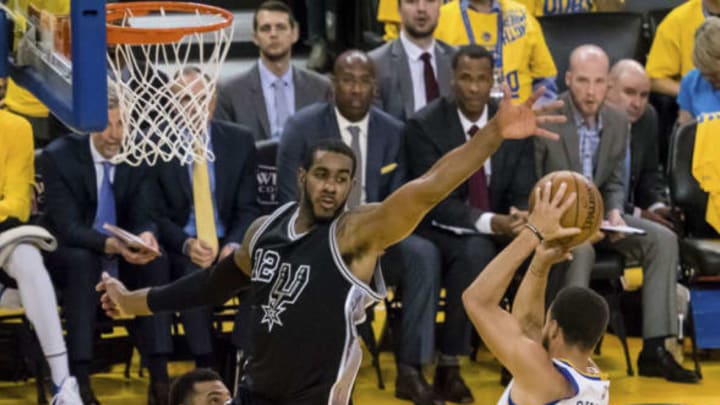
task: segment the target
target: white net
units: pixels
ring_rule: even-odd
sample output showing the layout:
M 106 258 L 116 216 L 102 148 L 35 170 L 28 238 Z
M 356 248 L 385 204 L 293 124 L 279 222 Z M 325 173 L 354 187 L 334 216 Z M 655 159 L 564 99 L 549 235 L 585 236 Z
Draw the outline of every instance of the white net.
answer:
M 210 111 L 214 103 L 217 81 L 232 40 L 233 23 L 228 26 L 209 33 L 191 33 L 172 43 L 140 44 L 120 44 L 108 47 L 108 60 L 111 70 L 109 82 L 118 96 L 121 117 L 124 128 L 124 136 L 121 151 L 113 160 L 136 166 L 145 163 L 152 166 L 161 160 L 166 162 L 177 158 L 183 165 L 195 161 L 214 160 L 214 156 L 208 147 L 209 143 L 208 125 Z M 115 24 L 137 28 L 167 29 L 206 26 L 225 20 L 225 16 L 202 13 L 199 9 L 192 13 L 171 13 L 161 9 L 152 15 L 132 16 L 132 10 L 127 10 L 125 18 Z

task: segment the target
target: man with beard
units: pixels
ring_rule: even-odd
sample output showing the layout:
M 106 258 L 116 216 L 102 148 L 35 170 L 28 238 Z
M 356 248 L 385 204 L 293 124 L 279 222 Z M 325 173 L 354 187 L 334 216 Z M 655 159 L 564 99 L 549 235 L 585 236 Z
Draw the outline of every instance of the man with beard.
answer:
M 361 362 L 361 351 L 354 325 L 364 319 L 366 306 L 384 296 L 384 284 L 378 264 L 379 257 L 391 246 L 407 237 L 431 208 L 474 173 L 505 139 L 518 139 L 534 135 L 556 138 L 554 134 L 537 126 L 565 120 L 557 115 L 544 115 L 562 106 L 557 101 L 533 111 L 532 106 L 545 89 L 539 89 L 527 102 L 516 106 L 512 105 L 508 90 L 495 117 L 474 137 L 442 158 L 423 176 L 401 187 L 382 202 L 362 205 L 345 212 L 344 208 L 359 168 L 352 149 L 339 140 L 324 141 L 312 147 L 297 174 L 297 181 L 302 191 L 299 203 L 288 203 L 271 214 L 255 221 L 246 234 L 241 247 L 230 257 L 205 272 L 198 272 L 164 287 L 129 291 L 117 280 L 106 274 L 96 288 L 103 293 L 102 304 L 108 314 L 145 314 L 223 302 L 240 289 L 251 288 L 252 319 L 248 325 L 253 343 L 242 380 L 234 404 L 348 404 L 355 377 Z
M 382 201 L 405 182 L 405 168 L 402 149 L 402 123 L 371 105 L 375 91 L 374 67 L 367 55 L 358 51 L 349 51 L 339 56 L 335 65 L 333 79 L 335 102 L 315 104 L 300 111 L 288 121 L 280 143 L 278 172 L 279 198 L 280 203 L 297 200 L 297 172 L 305 158 L 305 154 L 310 146 L 322 138 L 336 138 L 352 148 L 358 162 L 357 186 L 348 199 L 348 208 L 354 208 L 362 203 Z M 413 234 L 389 249 L 381 260 L 384 275 L 390 285 L 398 288 L 402 301 L 402 318 L 398 326 L 399 337 L 396 347 L 397 374 L 396 397 L 412 400 L 417 404 L 433 404 L 433 393 L 422 374 L 422 365 L 431 363 L 434 355 L 434 329 L 437 300 L 430 298 L 439 296 L 440 274 L 440 253 L 432 242 Z
M 329 81 L 324 77 L 310 71 L 291 65 L 291 47 L 299 39 L 298 25 L 289 7 L 283 2 L 271 0 L 262 3 L 256 11 L 253 22 L 253 40 L 260 50 L 260 59 L 251 69 L 221 83 L 218 92 L 218 105 L 214 118 L 244 125 L 252 130 L 256 140 L 277 139 L 281 134 L 287 118 L 303 107 L 318 102 L 327 101 L 332 98 Z
M 536 188 L 533 197 L 536 204 L 529 220 L 537 232 L 524 229 L 482 272 L 463 295 L 463 302 L 469 316 L 487 347 L 514 376 L 497 405 L 522 404 L 548 404 L 569 405 L 582 404 L 605 405 L 609 404 L 609 382 L 601 379 L 599 372 L 591 358 L 592 352 L 606 329 L 609 313 L 606 301 L 592 290 L 580 287 L 572 287 L 562 290 L 553 301 L 546 315 L 544 309 L 547 278 L 553 264 L 568 259 L 571 255 L 560 246 L 552 245 L 551 241 L 564 235 L 577 233 L 579 228 L 561 228 L 560 220 L 564 213 L 575 201 L 575 192 L 564 198 L 568 186 L 563 183 L 555 194 L 551 196 L 551 181 Z M 517 292 L 510 315 L 499 305 L 505 292 L 520 266 L 534 250 L 535 254 Z
M 442 2 L 438 0 L 397 0 L 402 23 L 400 37 L 372 51 L 369 55 L 375 65 L 377 75 L 379 107 L 399 119 L 405 121 L 428 103 L 441 96 L 446 96 L 450 93 L 451 59 L 455 51 L 453 47 L 441 41 L 434 39 L 433 34 L 438 22 Z

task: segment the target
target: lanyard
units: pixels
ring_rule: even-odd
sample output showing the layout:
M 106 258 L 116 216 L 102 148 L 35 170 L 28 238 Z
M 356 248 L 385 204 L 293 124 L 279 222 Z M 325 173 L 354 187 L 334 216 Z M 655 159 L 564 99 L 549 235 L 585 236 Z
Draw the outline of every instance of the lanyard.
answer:
M 497 18 L 497 30 L 496 43 L 494 51 L 495 68 L 502 71 L 503 64 L 502 55 L 503 57 L 502 47 L 504 39 L 502 10 L 498 7 L 499 9 L 495 11 Z M 460 0 L 460 9 L 464 25 L 470 44 L 476 44 L 476 40 L 474 34 L 469 18 L 468 11 L 469 4 L 468 3 L 469 0 Z

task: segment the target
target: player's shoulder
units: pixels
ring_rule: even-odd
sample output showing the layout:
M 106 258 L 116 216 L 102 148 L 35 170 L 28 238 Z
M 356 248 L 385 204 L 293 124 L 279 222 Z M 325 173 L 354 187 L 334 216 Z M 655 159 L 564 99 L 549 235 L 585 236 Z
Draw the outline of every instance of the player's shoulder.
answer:
M 703 16 L 702 4 L 702 0 L 690 0 L 676 7 L 668 13 L 668 14 L 658 26 L 658 30 L 678 29 L 686 25 L 698 16 Z

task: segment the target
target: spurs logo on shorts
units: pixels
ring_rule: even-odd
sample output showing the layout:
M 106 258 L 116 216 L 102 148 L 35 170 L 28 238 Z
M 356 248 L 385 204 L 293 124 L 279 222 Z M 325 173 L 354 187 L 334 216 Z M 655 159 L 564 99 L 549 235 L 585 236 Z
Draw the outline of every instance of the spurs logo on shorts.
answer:
M 306 265 L 301 265 L 295 271 L 289 263 L 283 263 L 280 267 L 278 276 L 274 283 L 268 300 L 268 304 L 261 306 L 264 314 L 260 322 L 267 324 L 270 333 L 274 325 L 283 326 L 280 316 L 286 309 L 286 305 L 293 305 L 298 299 L 307 285 L 310 277 L 310 267 Z

